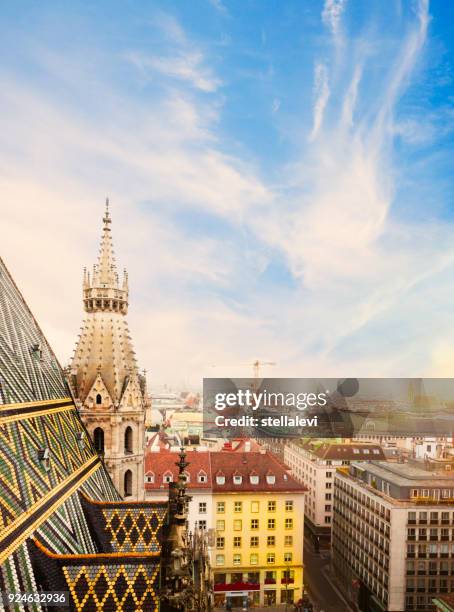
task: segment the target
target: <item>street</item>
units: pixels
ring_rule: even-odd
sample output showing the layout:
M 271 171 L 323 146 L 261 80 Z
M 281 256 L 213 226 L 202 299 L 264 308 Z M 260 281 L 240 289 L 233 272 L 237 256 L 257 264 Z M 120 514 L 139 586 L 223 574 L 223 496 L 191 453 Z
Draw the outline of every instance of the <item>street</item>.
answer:
M 305 537 L 304 546 L 304 583 L 314 605 L 314 612 L 345 612 L 349 611 L 354 612 L 354 610 L 342 596 L 338 589 L 333 584 L 330 578 L 329 567 L 329 550 L 322 550 L 318 553 L 314 552 L 312 541 Z

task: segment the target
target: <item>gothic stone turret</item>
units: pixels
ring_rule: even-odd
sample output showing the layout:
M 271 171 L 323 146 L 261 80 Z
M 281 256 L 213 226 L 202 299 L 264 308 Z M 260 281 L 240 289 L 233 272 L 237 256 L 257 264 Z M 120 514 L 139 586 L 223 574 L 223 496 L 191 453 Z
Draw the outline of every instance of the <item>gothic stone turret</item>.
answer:
M 111 236 L 109 204 L 107 199 L 98 261 L 93 267 L 92 273 L 84 270 L 83 289 L 83 303 L 86 314 L 69 370 L 69 381 L 74 393 L 80 413 L 98 451 L 104 455 L 106 466 L 117 488 L 121 494 L 130 499 L 143 499 L 143 458 L 145 417 L 148 407 L 145 379 L 139 372 L 126 318 L 128 307 L 128 276 L 125 270 L 121 285 L 117 271 Z

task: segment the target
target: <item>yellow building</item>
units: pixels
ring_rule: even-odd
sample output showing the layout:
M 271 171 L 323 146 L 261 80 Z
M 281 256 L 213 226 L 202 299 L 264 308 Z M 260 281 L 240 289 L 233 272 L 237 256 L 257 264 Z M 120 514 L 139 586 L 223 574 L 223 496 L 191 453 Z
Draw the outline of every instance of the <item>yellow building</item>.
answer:
M 215 533 L 212 561 L 216 604 L 220 605 L 230 600 L 233 605 L 241 605 L 246 598 L 254 605 L 273 606 L 283 603 L 296 601 L 303 596 L 303 567 L 304 499 L 305 487 L 292 478 L 284 467 L 272 454 L 263 452 L 237 453 L 211 453 L 213 504 L 213 523 Z

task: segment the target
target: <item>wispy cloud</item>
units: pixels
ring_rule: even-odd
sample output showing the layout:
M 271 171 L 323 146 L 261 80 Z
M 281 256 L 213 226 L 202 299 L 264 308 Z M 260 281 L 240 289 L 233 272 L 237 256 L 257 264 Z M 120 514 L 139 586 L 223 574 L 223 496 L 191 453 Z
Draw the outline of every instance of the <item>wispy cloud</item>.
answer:
M 335 36 L 338 35 L 340 27 L 341 19 L 342 14 L 345 8 L 346 0 L 325 0 L 325 1 L 322 13 L 322 20 L 324 24 L 328 27 Z
M 126 57 L 139 69 L 145 74 L 159 73 L 167 77 L 180 79 L 189 83 L 196 88 L 206 92 L 214 92 L 220 86 L 221 81 L 213 75 L 210 69 L 203 65 L 204 58 L 202 54 L 198 52 L 190 52 L 182 53 L 177 56 L 169 57 L 163 57 L 153 56 L 131 52 Z
M 315 67 L 314 101 L 313 116 L 313 127 L 309 139 L 314 141 L 322 125 L 323 117 L 328 101 L 330 95 L 330 91 L 328 81 L 328 74 L 327 67 L 322 63 L 317 63 Z

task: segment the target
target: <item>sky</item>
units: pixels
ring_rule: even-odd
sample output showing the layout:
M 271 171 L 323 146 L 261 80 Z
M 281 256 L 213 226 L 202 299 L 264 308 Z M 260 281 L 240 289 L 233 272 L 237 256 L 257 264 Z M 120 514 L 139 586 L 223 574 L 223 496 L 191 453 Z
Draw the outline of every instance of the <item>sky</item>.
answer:
M 276 364 L 261 367 L 262 376 L 451 376 L 454 371 L 454 5 L 442 0 L 280 0 L 103 1 L 73 0 L 31 2 L 3 3 L 0 24 L 0 252 L 63 365 L 69 363 L 82 321 L 82 273 L 96 261 L 106 195 L 110 198 L 113 238 L 119 267 L 128 269 L 130 285 L 129 323 L 140 366 L 147 370 L 149 388 L 200 388 L 203 376 L 250 376 L 255 359 Z

